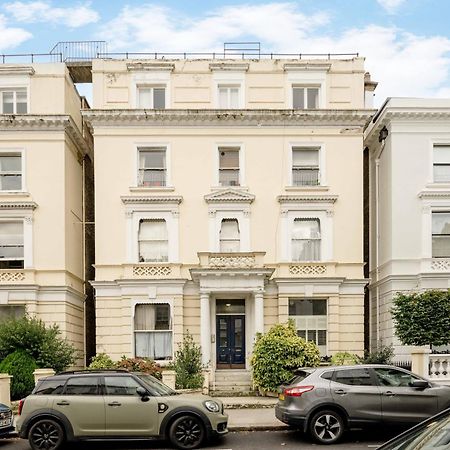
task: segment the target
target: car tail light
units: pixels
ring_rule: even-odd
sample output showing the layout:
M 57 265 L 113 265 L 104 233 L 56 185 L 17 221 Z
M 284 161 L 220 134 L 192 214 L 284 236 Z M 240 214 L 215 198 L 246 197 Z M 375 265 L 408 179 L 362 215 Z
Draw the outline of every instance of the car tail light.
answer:
M 285 389 L 284 394 L 287 396 L 300 397 L 301 395 L 314 389 L 314 386 L 309 385 L 311 386 L 299 386 Z
M 22 399 L 19 401 L 18 410 L 18 415 L 20 416 L 22 411 L 25 400 L 26 399 Z

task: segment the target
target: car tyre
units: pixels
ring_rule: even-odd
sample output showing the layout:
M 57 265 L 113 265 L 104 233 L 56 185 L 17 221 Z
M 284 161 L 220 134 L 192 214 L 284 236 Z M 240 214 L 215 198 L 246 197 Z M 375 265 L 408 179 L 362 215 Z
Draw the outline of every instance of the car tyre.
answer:
M 309 430 L 310 434 L 315 441 L 321 444 L 333 444 L 339 441 L 342 437 L 345 427 L 343 418 L 340 414 L 332 410 L 323 410 L 316 413 L 312 418 L 309 425 Z
M 57 421 L 50 419 L 42 419 L 35 422 L 30 428 L 28 438 L 30 446 L 34 450 L 40 450 L 44 449 L 49 450 L 57 450 L 63 445 L 65 438 L 64 431 L 61 425 Z
M 184 415 L 175 419 L 171 425 L 169 431 L 169 439 L 172 445 L 179 449 L 187 450 L 188 449 L 196 449 L 201 445 L 205 438 L 205 428 L 202 420 L 196 416 L 190 415 Z

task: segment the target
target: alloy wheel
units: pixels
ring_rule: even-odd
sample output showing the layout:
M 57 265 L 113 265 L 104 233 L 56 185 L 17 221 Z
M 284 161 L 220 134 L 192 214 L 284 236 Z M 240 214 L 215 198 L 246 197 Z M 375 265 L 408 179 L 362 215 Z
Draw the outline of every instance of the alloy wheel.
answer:
M 322 443 L 332 443 L 337 441 L 341 437 L 343 430 L 343 426 L 341 418 L 335 413 L 330 411 L 326 411 L 316 417 L 313 422 L 313 432 L 316 439 Z
M 175 421 L 172 426 L 170 436 L 172 443 L 181 449 L 193 449 L 198 447 L 202 442 L 204 438 L 204 428 L 201 420 L 193 416 L 182 416 Z
M 40 420 L 34 424 L 30 430 L 29 437 L 29 442 L 33 450 L 41 449 L 44 450 L 57 450 L 61 445 L 64 439 L 62 427 L 56 422 L 52 420 Z

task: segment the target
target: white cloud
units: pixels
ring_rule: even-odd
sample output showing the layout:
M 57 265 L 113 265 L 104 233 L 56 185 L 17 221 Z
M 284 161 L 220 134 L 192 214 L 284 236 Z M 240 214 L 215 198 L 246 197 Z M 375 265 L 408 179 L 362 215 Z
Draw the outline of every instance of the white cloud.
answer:
M 405 3 L 406 0 L 377 0 L 378 3 L 390 14 L 395 14 L 401 5 Z
M 50 1 L 35 1 L 27 2 L 17 1 L 4 5 L 4 9 L 10 14 L 19 22 L 30 23 L 40 22 L 60 24 L 72 28 L 76 28 L 99 21 L 99 14 L 90 7 L 90 3 L 75 5 L 69 8 L 53 7 Z
M 0 51 L 2 51 L 16 47 L 32 37 L 32 34 L 23 29 L 8 26 L 6 19 L 1 13 L 0 15 Z
M 380 82 L 376 91 L 377 104 L 381 104 L 387 96 L 438 96 L 449 85 L 450 61 L 450 39 L 440 36 L 419 36 L 394 27 L 370 25 L 357 29 L 353 28 L 332 36 L 327 28 L 332 18 L 326 13 L 320 12 L 309 16 L 303 13 L 296 4 L 284 2 L 255 5 L 243 5 L 221 8 L 200 17 L 187 17 L 167 8 L 151 5 L 142 6 L 137 8 L 125 7 L 118 16 L 102 28 L 99 37 L 109 41 L 110 51 L 149 52 L 207 52 L 220 51 L 226 41 L 253 40 L 262 42 L 262 52 L 287 53 L 342 53 L 357 52 L 366 58 L 366 70 L 371 71 L 372 79 Z

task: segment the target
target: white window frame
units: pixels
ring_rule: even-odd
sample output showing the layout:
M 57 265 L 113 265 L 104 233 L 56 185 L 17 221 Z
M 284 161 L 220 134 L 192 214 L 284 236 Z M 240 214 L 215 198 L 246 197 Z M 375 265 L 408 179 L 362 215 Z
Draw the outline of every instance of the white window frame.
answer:
M 220 235 L 222 220 L 225 219 L 232 219 L 237 220 L 240 233 L 240 248 L 239 252 L 250 252 L 250 219 L 247 209 L 244 213 L 244 207 L 241 211 L 235 206 L 230 205 L 230 209 L 218 209 L 211 213 L 210 211 L 209 232 L 210 252 L 220 253 Z
M 213 171 L 214 169 L 213 180 L 214 184 L 213 188 L 230 189 L 230 188 L 234 189 L 245 188 L 245 147 L 243 143 L 239 142 L 219 142 L 215 144 L 213 151 L 215 152 L 213 158 L 214 164 Z M 219 178 L 220 164 L 220 148 L 239 148 L 239 186 L 220 186 Z
M 23 222 L 23 228 L 24 256 L 24 260 L 23 269 L 3 269 L 6 270 L 19 270 L 28 269 L 33 267 L 33 220 L 32 209 L 24 208 L 24 210 L 19 211 L 15 211 L 14 209 L 2 211 L 0 213 L 0 222 Z
M 322 247 L 321 224 L 319 219 L 315 218 L 297 218 L 299 217 L 295 218 L 292 224 L 292 233 L 294 229 L 296 220 L 297 221 L 312 221 L 317 223 L 318 224 L 319 232 L 319 238 L 317 238 L 311 239 L 316 242 L 318 241 L 319 243 L 319 255 L 318 259 L 307 260 L 295 259 L 294 261 L 293 256 L 294 238 L 293 233 L 291 236 L 291 257 L 292 261 L 299 262 L 320 261 L 321 259 Z M 301 239 L 296 239 L 296 240 L 300 240 Z
M 303 329 L 297 326 L 297 317 L 307 321 L 309 319 L 325 318 L 326 324 L 326 346 L 315 344 L 320 348 L 322 347 L 321 355 L 327 355 L 329 338 L 329 308 L 328 299 L 324 298 L 298 297 L 289 297 L 288 302 L 293 301 L 309 300 L 313 301 L 325 301 L 326 307 L 326 316 L 320 315 L 290 315 L 288 310 L 288 315 L 289 319 L 293 318 L 295 325 L 296 331 L 301 330 L 303 331 Z M 313 330 L 313 328 L 308 328 L 304 331 Z M 318 329 L 316 326 L 315 330 L 317 333 Z M 304 334 L 307 336 L 307 333 Z M 289 302 L 288 307 L 289 309 Z
M 219 71 L 215 71 L 213 74 L 213 97 L 214 107 L 217 109 L 228 109 L 226 108 L 221 108 L 220 104 L 219 91 L 219 86 L 231 86 L 239 88 L 239 93 L 238 97 L 239 101 L 238 108 L 236 109 L 241 109 L 245 108 L 245 96 L 244 92 L 245 88 L 245 73 L 241 72 L 235 72 L 227 71 L 223 72 Z
M 319 220 L 321 235 L 320 256 L 319 260 L 313 262 L 325 262 L 333 260 L 333 214 L 323 209 L 323 205 L 318 206 L 316 210 L 314 207 L 307 203 L 304 208 L 308 207 L 311 209 L 301 209 L 298 207 L 292 206 L 288 209 L 282 206 L 280 241 L 280 255 L 281 261 L 285 262 L 304 263 L 301 261 L 293 261 L 292 248 L 292 239 L 294 223 L 294 219 L 315 219 Z
M 28 89 L 25 87 L 15 87 L 13 88 L 0 88 L 0 114 L 28 114 L 29 112 Z M 13 99 L 12 103 L 13 107 L 13 112 L 9 113 L 4 112 L 3 109 L 3 93 L 5 93 L 6 92 L 11 92 L 13 95 Z M 18 113 L 17 110 L 17 95 L 18 91 L 25 92 L 26 96 L 26 103 L 27 111 L 24 113 Z
M 169 309 L 172 337 L 172 354 L 171 359 L 167 360 L 168 359 L 156 360 L 162 365 L 164 365 L 164 361 L 170 362 L 174 357 L 174 307 L 172 299 L 149 299 L 145 301 L 139 300 L 132 300 L 132 311 L 131 324 L 130 324 L 132 331 L 132 345 L 131 354 L 136 358 L 135 348 L 136 350 L 135 333 L 136 333 L 134 324 L 135 322 L 135 313 L 137 305 L 168 305 Z
M 136 98 L 137 108 L 142 109 L 156 109 L 154 106 L 154 94 L 155 96 L 154 90 L 157 89 L 164 89 L 164 104 L 165 102 L 164 108 L 156 108 L 159 109 L 167 109 L 167 105 L 166 103 L 167 99 L 167 95 L 166 91 L 167 89 L 166 84 L 158 85 L 154 84 L 148 85 L 150 84 L 146 84 L 142 85 L 137 85 L 136 89 Z M 140 90 L 142 89 L 151 90 L 151 106 L 145 107 L 140 105 Z
M 226 221 L 234 221 L 237 223 L 237 227 L 238 231 L 237 239 L 232 239 L 234 240 L 228 239 L 227 241 L 238 242 L 239 246 L 238 244 L 239 249 L 235 252 L 237 253 L 241 251 L 241 240 L 240 233 L 239 222 L 237 219 L 233 219 L 225 218 L 227 219 L 222 219 L 221 224 L 221 229 L 219 233 L 219 248 L 220 248 L 222 243 L 226 240 L 222 238 L 222 226 L 225 220 Z M 221 248 L 220 251 L 222 252 Z
M 450 185 L 450 181 L 444 182 L 438 182 L 434 181 L 434 151 L 435 147 L 440 146 L 450 146 L 450 139 L 432 139 L 429 143 L 429 160 L 430 162 L 429 167 L 428 180 L 428 184 L 441 185 Z
M 312 69 L 310 70 L 288 71 L 286 79 L 286 92 L 288 92 L 288 97 L 286 103 L 287 109 L 293 109 L 293 87 L 315 87 L 319 88 L 318 99 L 318 109 L 324 109 L 326 106 L 326 79 L 327 75 L 326 71 L 316 71 Z
M 20 155 L 21 159 L 21 166 L 22 172 L 21 181 L 22 181 L 20 190 L 0 190 L 0 196 L 2 193 L 23 192 L 27 192 L 26 183 L 26 160 L 25 156 L 26 154 L 25 149 L 21 148 L 11 148 L 0 148 L 0 156 L 5 155 Z
M 299 189 L 313 189 L 316 187 L 326 186 L 327 182 L 326 177 L 326 147 L 324 143 L 318 142 L 303 142 L 292 142 L 288 143 L 287 156 L 287 166 L 289 170 L 287 174 L 287 184 L 290 188 Z M 316 185 L 300 185 L 298 186 L 293 184 L 293 154 L 294 148 L 317 148 L 318 150 L 319 171 L 318 184 Z
M 134 153 L 135 163 L 135 174 L 134 178 L 133 187 L 141 189 L 158 190 L 163 190 L 172 188 L 171 169 L 171 147 L 170 143 L 166 142 L 139 142 L 134 144 L 135 149 Z M 166 177 L 166 182 L 165 186 L 142 186 L 139 184 L 140 172 L 140 160 L 139 156 L 140 150 L 149 149 L 150 151 L 153 147 L 156 151 L 157 149 L 165 148 Z
M 170 93 L 171 87 L 170 70 L 165 71 L 154 71 L 142 72 L 138 71 L 134 72 L 130 78 L 130 104 L 132 108 L 139 108 L 138 89 L 140 88 L 165 87 L 165 109 L 171 109 L 171 97 Z
M 431 252 L 431 258 L 435 259 L 450 259 L 450 255 L 446 256 L 434 256 L 433 253 L 433 247 L 432 243 L 433 237 L 433 215 L 436 214 L 441 214 L 446 213 L 450 215 L 450 206 L 447 208 L 437 209 L 433 209 L 430 214 L 431 228 L 430 238 Z
M 163 263 L 168 262 L 169 244 L 169 234 L 167 226 L 167 222 L 163 219 L 142 219 L 139 223 L 138 236 L 138 258 L 139 262 L 150 264 L 153 263 Z M 141 256 L 141 251 L 140 244 L 141 240 L 139 235 L 142 223 L 149 222 L 157 222 L 155 221 L 160 221 L 164 222 L 166 229 L 167 236 L 167 240 L 164 240 L 164 242 L 167 242 L 167 262 L 166 260 L 162 261 L 151 261 L 153 260 L 146 261 L 142 261 L 140 260 Z
M 291 88 L 292 104 L 292 108 L 298 110 L 318 109 L 320 104 L 320 101 L 321 89 L 320 85 L 312 85 L 298 84 L 300 85 L 293 84 Z M 305 106 L 304 108 L 296 107 L 294 105 L 294 89 L 302 89 L 304 90 L 303 95 L 303 102 Z M 311 89 L 317 89 L 318 93 L 317 98 L 317 106 L 314 108 L 309 108 L 308 105 L 308 90 Z

